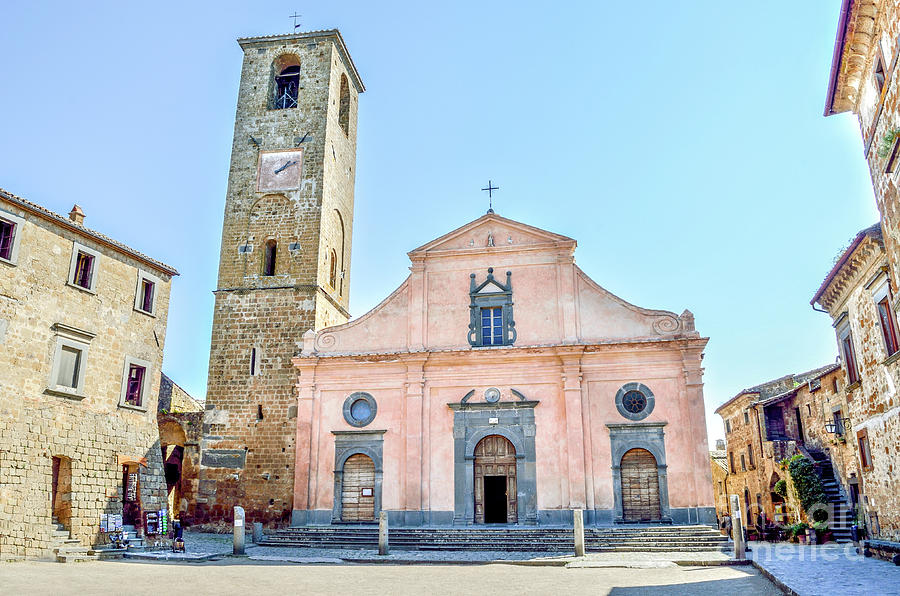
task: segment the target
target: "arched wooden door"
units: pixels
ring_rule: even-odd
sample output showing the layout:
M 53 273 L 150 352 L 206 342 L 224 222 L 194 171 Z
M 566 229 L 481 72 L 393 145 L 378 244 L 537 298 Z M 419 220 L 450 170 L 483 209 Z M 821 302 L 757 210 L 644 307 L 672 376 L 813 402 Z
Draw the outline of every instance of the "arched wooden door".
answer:
M 355 454 L 348 458 L 343 466 L 341 489 L 341 521 L 374 521 L 375 487 L 375 467 L 371 458 L 362 454 Z
M 490 435 L 480 440 L 474 451 L 475 523 L 518 523 L 517 507 L 516 454 L 513 444 L 504 437 L 497 435 Z
M 626 451 L 621 461 L 621 475 L 623 518 L 625 522 L 640 522 L 657 521 L 661 519 L 660 496 L 657 462 L 654 456 L 648 450 L 637 448 Z

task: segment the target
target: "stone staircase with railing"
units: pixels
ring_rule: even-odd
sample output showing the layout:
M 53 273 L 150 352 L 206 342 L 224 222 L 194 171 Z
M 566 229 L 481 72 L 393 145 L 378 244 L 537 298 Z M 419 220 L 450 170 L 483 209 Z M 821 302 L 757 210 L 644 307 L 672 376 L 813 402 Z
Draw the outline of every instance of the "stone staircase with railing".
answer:
M 528 552 L 574 552 L 573 530 L 569 528 L 526 528 L 514 526 L 490 527 L 393 528 L 389 529 L 389 542 L 392 549 L 407 550 Z M 604 528 L 585 528 L 586 550 L 590 552 L 679 552 L 724 551 L 730 547 L 730 541 L 711 526 L 620 526 Z M 260 545 L 326 549 L 375 549 L 378 544 L 378 529 L 376 525 L 343 526 L 343 525 L 296 527 L 279 530 L 266 536 Z
M 835 542 L 843 543 L 852 542 L 851 527 L 855 522 L 853 510 L 843 493 L 841 486 L 835 476 L 831 460 L 825 452 L 817 449 L 806 449 L 809 455 L 813 461 L 817 472 L 822 483 L 829 509 L 829 525 Z

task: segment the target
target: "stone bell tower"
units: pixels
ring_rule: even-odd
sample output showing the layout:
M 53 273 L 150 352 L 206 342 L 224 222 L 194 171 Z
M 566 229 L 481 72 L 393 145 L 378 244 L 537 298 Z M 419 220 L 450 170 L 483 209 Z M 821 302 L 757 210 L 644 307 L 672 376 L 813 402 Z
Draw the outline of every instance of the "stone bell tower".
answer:
M 338 30 L 294 34 L 240 39 L 243 56 L 226 201 L 212 331 L 207 398 L 195 500 L 186 515 L 195 523 L 230 519 L 233 505 L 244 506 L 249 521 L 280 522 L 291 519 L 296 429 L 296 378 L 290 359 L 300 351 L 303 332 L 348 321 L 349 269 L 353 218 L 358 95 L 365 89 Z

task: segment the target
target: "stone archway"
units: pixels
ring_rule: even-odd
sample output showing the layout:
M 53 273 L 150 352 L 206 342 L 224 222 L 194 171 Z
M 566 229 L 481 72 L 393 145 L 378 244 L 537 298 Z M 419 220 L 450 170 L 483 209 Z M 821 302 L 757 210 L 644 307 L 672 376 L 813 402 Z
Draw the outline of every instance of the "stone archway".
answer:
M 632 448 L 623 455 L 620 466 L 621 472 L 623 519 L 626 523 L 635 523 L 660 521 L 661 517 L 660 491 L 658 475 L 658 464 L 652 453 L 643 448 Z
M 186 433 L 180 424 L 174 420 L 159 421 L 160 444 L 162 453 L 163 465 L 167 491 L 167 508 L 173 518 L 180 517 L 182 494 L 182 478 L 186 438 Z
M 499 435 L 488 435 L 479 441 L 474 452 L 474 488 L 475 523 L 518 523 L 517 491 L 517 465 L 515 448 L 509 440 Z

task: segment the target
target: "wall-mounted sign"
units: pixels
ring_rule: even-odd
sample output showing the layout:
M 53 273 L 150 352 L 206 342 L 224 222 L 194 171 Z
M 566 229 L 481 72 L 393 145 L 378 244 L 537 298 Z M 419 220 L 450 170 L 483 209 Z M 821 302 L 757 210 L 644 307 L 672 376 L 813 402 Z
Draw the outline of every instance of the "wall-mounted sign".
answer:
M 361 491 L 361 496 L 366 497 L 372 497 L 374 493 L 373 488 L 362 488 Z
M 499 418 L 497 417 L 493 417 L 489 418 L 489 424 L 499 424 Z

